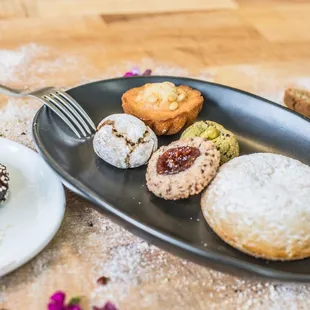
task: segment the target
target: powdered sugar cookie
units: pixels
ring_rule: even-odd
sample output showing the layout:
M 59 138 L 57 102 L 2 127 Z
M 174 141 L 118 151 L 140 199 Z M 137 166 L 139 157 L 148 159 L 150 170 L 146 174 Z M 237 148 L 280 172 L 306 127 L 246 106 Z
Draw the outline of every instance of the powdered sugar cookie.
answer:
M 235 158 L 222 166 L 213 181 L 203 194 L 201 200 L 201 205 L 204 217 L 213 230 L 227 243 L 243 252 L 247 253 L 256 257 L 260 257 L 272 260 L 292 260 L 310 257 L 310 167 L 296 160 L 280 155 L 264 153 L 257 153 Z
M 188 196 L 200 193 L 209 183 L 214 177 L 218 169 L 220 160 L 220 154 L 217 150 L 213 142 L 207 141 L 200 137 L 196 137 L 172 142 L 170 145 L 161 147 L 158 151 L 154 153 L 149 162 L 146 175 L 147 185 L 148 189 L 157 196 L 169 200 L 175 200 L 190 197 Z
M 123 114 L 115 114 L 109 116 L 102 120 L 98 126 L 93 143 L 94 150 L 97 155 L 105 161 L 116 167 L 125 169 L 138 167 L 146 164 L 151 156 L 158 146 L 157 138 L 153 131 L 140 120 L 134 116 Z

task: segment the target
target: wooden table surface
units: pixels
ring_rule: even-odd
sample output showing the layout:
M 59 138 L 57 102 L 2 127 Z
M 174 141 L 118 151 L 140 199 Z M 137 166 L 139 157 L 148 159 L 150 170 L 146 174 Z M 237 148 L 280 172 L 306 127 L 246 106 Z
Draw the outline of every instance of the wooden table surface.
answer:
M 135 64 L 142 69 L 151 68 L 154 73 L 196 77 L 229 85 L 250 91 L 275 101 L 281 104 L 284 88 L 293 85 L 310 88 L 310 2 L 306 0 L 216 0 L 167 1 L 161 0 L 0 0 L 0 83 L 20 87 L 34 87 L 49 85 L 68 87 L 88 81 L 121 75 Z M 45 309 L 50 295 L 57 290 L 64 290 L 69 296 L 81 295 L 84 309 L 90 309 L 94 305 L 101 306 L 107 300 L 114 302 L 121 310 L 154 309 L 309 309 L 310 290 L 308 286 L 294 285 L 277 285 L 247 281 L 206 269 L 166 253 L 135 237 L 92 209 L 91 205 L 67 191 L 67 208 L 62 227 L 48 247 L 29 263 L 0 280 L 0 308 L 8 310 L 23 309 L 28 310 Z M 34 148 L 31 138 L 31 119 L 41 104 L 34 101 L 0 97 L 0 135 Z M 96 284 L 97 279 L 103 276 L 110 278 L 106 285 Z

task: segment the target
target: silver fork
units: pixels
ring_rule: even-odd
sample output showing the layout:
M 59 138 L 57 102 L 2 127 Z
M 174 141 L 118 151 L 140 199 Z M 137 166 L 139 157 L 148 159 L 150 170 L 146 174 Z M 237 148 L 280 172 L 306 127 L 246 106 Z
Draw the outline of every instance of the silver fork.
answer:
M 78 138 L 85 137 L 89 136 L 96 131 L 96 126 L 87 114 L 79 104 L 70 96 L 66 92 L 56 88 L 52 87 L 48 87 L 29 92 L 10 88 L 6 86 L 0 84 L 0 93 L 10 96 L 17 97 L 30 97 L 38 99 L 46 105 L 58 115 L 71 129 L 75 133 Z

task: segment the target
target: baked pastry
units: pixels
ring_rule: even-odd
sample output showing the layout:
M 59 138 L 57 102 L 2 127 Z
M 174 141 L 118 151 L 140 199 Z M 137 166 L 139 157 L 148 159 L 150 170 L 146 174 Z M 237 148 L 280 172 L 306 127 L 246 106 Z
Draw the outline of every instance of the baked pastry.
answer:
M 167 146 L 163 146 L 151 156 L 147 169 L 146 176 L 147 186 L 149 190 L 159 197 L 169 200 L 173 200 L 182 199 L 200 193 L 209 183 L 215 176 L 219 166 L 220 159 L 220 155 L 213 143 L 202 138 L 197 137 L 188 139 L 176 141 Z
M 9 175 L 5 166 L 1 164 L 0 165 L 0 203 L 2 203 L 6 201 L 8 193 L 9 187 Z
M 184 85 L 177 86 L 170 82 L 163 82 L 161 83 L 148 83 L 143 86 L 131 89 L 124 93 L 122 97 L 122 106 L 125 113 L 134 115 L 142 120 L 158 135 L 171 135 L 175 134 L 185 127 L 192 123 L 196 118 L 202 108 L 203 102 L 203 98 L 200 92 Z
M 305 90 L 293 88 L 289 88 L 285 90 L 284 98 L 284 102 L 288 108 L 301 114 L 309 118 L 310 118 L 310 92 Z
M 157 138 L 153 131 L 140 120 L 133 116 L 125 114 L 115 114 L 109 116 L 102 120 L 98 126 L 93 142 L 94 152 L 101 158 L 108 163 L 116 167 L 125 169 L 138 167 L 146 164 L 151 156 L 158 146 Z
M 253 256 L 273 260 L 294 260 L 310 257 L 310 167 L 296 160 L 280 155 L 264 153 L 257 153 L 235 158 L 223 165 L 210 185 L 204 192 L 201 199 L 201 206 L 203 214 L 208 223 L 218 236 L 230 245 L 243 252 Z
M 233 158 L 239 156 L 239 145 L 237 140 L 234 134 L 226 129 L 221 125 L 215 122 L 211 121 L 200 121 L 195 123 L 189 127 L 182 133 L 181 138 L 182 139 L 188 138 L 195 137 L 199 136 L 211 141 L 215 144 L 221 155 L 221 160 L 220 164 L 226 163 Z

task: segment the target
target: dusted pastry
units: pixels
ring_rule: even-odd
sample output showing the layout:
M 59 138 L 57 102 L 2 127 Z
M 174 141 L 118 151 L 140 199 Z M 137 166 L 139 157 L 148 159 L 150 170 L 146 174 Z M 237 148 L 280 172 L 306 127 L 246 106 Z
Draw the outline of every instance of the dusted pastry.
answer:
M 292 260 L 310 257 L 310 203 L 310 167 L 296 160 L 280 155 L 264 153 L 257 153 L 235 158 L 223 165 L 210 185 L 202 195 L 201 206 L 203 214 L 208 223 L 218 236 L 230 245 L 241 251 L 253 256 L 273 260 Z
M 157 138 L 153 131 L 140 120 L 133 116 L 125 114 L 115 114 L 109 116 L 102 120 L 98 126 L 97 131 L 94 138 L 93 145 L 95 153 L 106 162 L 116 167 L 125 169 L 138 167 L 146 164 L 153 153 L 157 149 L 158 143 Z
M 131 89 L 124 93 L 122 97 L 122 106 L 125 113 L 134 115 L 142 120 L 158 135 L 171 135 L 175 134 L 194 121 L 201 110 L 204 100 L 200 92 L 184 85 L 177 86 L 170 82 L 164 82 L 160 83 L 148 83 L 143 86 Z
M 239 156 L 239 145 L 237 140 L 234 134 L 226 129 L 221 125 L 215 122 L 211 121 L 200 121 L 195 123 L 186 129 L 181 135 L 181 139 L 184 139 L 194 137 L 202 137 L 208 140 L 211 140 L 215 144 L 221 155 L 221 160 L 220 164 L 227 162 L 233 158 Z
M 2 203 L 6 201 L 8 193 L 9 187 L 9 175 L 5 166 L 1 164 L 0 165 L 0 203 Z
M 157 196 L 169 200 L 173 200 L 182 199 L 200 193 L 210 182 L 215 176 L 219 166 L 220 159 L 220 155 L 213 143 L 202 138 L 197 137 L 188 139 L 176 141 L 167 146 L 163 146 L 156 152 L 152 155 L 147 168 L 146 179 L 148 189 Z

